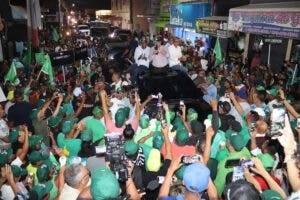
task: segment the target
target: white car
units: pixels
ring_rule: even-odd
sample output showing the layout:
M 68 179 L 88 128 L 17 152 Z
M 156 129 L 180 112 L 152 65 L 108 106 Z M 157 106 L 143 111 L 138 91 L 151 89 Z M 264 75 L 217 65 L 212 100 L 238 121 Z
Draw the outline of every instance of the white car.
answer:
M 77 28 L 79 34 L 82 34 L 87 37 L 90 36 L 90 29 L 88 25 L 78 25 Z

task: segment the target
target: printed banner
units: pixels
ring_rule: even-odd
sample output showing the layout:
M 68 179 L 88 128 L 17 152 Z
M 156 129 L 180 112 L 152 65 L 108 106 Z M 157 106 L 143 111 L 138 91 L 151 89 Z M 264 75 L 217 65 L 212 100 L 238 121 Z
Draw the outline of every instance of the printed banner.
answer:
M 246 9 L 242 9 L 238 10 L 231 10 L 229 16 L 229 21 L 228 28 L 229 30 L 259 34 L 270 34 L 274 35 L 278 37 L 289 38 L 300 38 L 300 12 L 292 11 L 281 12 L 269 11 L 262 11 L 256 10 L 250 11 Z

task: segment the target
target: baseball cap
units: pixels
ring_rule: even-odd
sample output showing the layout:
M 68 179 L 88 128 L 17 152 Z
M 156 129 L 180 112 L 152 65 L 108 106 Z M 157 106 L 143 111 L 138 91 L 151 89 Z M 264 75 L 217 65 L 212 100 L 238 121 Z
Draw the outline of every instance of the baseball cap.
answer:
M 247 99 L 248 98 L 247 89 L 245 86 L 243 87 L 242 87 L 238 90 L 234 92 L 234 94 L 242 99 Z
M 91 182 L 90 189 L 92 197 L 94 200 L 113 199 L 118 197 L 120 190 L 119 182 L 118 181 L 116 177 L 111 171 L 111 170 L 103 166 L 102 166 L 92 171 L 91 178 Z
M 236 151 L 241 151 L 246 145 L 246 143 L 241 135 L 235 132 L 231 133 L 229 136 L 228 134 L 228 139 L 229 139 L 231 144 Z
M 273 96 L 276 97 L 278 96 L 278 90 L 276 88 L 272 88 L 272 89 L 266 91 L 268 94 Z
M 18 177 L 27 175 L 27 170 L 20 167 L 16 165 L 11 165 L 11 169 L 14 177 Z
M 92 112 L 95 118 L 96 117 L 101 117 L 103 115 L 103 111 L 102 110 L 99 106 L 95 106 L 92 111 Z
M 73 126 L 78 120 L 77 118 L 71 118 L 73 119 L 69 119 L 64 122 L 62 126 L 62 133 L 64 134 L 68 134 L 71 130 Z
M 198 118 L 198 114 L 193 108 L 189 108 L 188 111 L 187 117 L 189 121 L 197 120 Z
M 135 155 L 138 150 L 139 146 L 138 148 L 138 144 L 137 144 L 133 141 L 126 141 L 124 144 L 124 150 L 126 155 L 129 156 Z
M 260 85 L 256 87 L 256 90 L 259 91 L 265 91 L 265 87 L 262 86 Z
M 41 183 L 47 181 L 49 178 L 50 168 L 46 165 L 45 164 L 41 165 L 37 170 L 37 173 L 36 173 L 38 181 Z
M 263 154 L 257 155 L 257 158 L 261 161 L 263 165 L 266 170 L 271 169 L 274 167 L 275 161 L 271 155 L 267 153 Z
M 9 137 L 8 135 L 10 143 L 13 143 L 18 141 L 19 133 L 19 127 L 17 127 L 17 128 L 9 132 Z
M 0 167 L 4 167 L 3 166 L 8 163 L 9 159 L 13 153 L 13 152 L 12 148 L 8 148 L 10 149 L 0 151 Z
M 118 87 L 116 90 L 117 93 L 124 93 L 124 88 L 122 87 Z
M 212 83 L 216 82 L 215 81 L 215 80 L 212 76 L 208 76 L 206 79 L 206 80 L 211 82 Z
M 42 143 L 43 137 L 40 135 L 33 135 L 29 137 L 29 147 L 32 148 L 30 149 L 35 148 L 35 146 Z
M 38 151 L 34 151 L 30 153 L 28 157 L 28 160 L 33 163 L 35 163 L 39 161 L 48 159 L 49 158 L 49 154 L 45 154 Z
M 185 168 L 183 176 L 183 180 L 187 190 L 194 193 L 200 193 L 207 189 L 210 178 L 210 173 L 209 169 L 205 166 L 199 163 L 196 163 L 189 165 Z
M 262 200 L 281 200 L 283 199 L 279 193 L 273 190 L 266 190 L 262 192 L 261 195 Z
M 159 150 L 155 149 L 151 149 L 150 154 L 149 152 L 149 156 L 146 162 L 146 167 L 148 171 L 152 172 L 156 172 L 160 169 L 161 165 L 161 155 Z
M 139 126 L 143 129 L 148 128 L 150 119 L 148 115 L 147 114 L 143 114 L 140 118 L 139 122 Z
M 50 181 L 49 181 L 44 184 L 39 184 L 39 183 L 35 185 L 32 189 L 34 191 L 38 194 L 38 200 L 42 200 L 45 196 L 47 194 L 50 192 L 53 186 L 52 182 Z
M 182 130 L 177 130 L 176 135 L 176 141 L 178 145 L 185 145 L 188 140 L 189 136 L 188 131 L 185 129 L 180 129 Z
M 126 114 L 124 109 L 123 108 L 119 108 L 116 113 L 115 116 L 115 124 L 117 128 L 121 128 L 123 125 L 126 119 Z
M 186 168 L 187 168 L 187 165 L 183 165 L 178 169 L 176 170 L 175 175 L 177 178 L 178 179 L 183 180 L 183 176 Z
M 162 146 L 164 143 L 164 137 L 160 131 L 155 131 L 153 137 L 153 148 L 160 150 Z

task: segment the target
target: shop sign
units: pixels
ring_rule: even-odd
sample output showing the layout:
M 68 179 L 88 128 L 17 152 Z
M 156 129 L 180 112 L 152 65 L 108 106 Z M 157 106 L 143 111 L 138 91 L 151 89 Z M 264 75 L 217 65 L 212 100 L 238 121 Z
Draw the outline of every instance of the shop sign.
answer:
M 227 21 L 221 20 L 203 19 L 199 19 L 197 20 L 196 21 L 196 32 L 198 33 L 202 33 L 217 37 L 226 38 L 231 37 L 233 34 L 227 30 Z
M 246 32 L 258 34 L 270 34 L 274 35 L 278 37 L 291 38 L 300 38 L 300 16 L 299 12 L 292 11 L 280 12 L 271 11 L 255 10 L 249 11 L 245 8 L 246 9 L 232 10 L 230 11 L 228 29 L 235 31 Z
M 185 28 L 194 29 L 196 28 L 195 23 L 196 19 L 211 15 L 211 4 L 209 3 L 193 3 L 191 4 L 181 4 L 171 5 L 170 10 L 170 25 L 177 27 L 181 27 Z

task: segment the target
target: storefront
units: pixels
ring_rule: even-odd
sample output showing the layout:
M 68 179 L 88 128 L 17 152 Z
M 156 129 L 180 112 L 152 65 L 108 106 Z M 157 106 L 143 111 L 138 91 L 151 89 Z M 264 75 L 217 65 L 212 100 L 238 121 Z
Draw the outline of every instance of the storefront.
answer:
M 195 23 L 196 19 L 203 17 L 210 16 L 211 16 L 211 4 L 209 3 L 192 3 L 188 4 L 177 4 L 171 5 L 170 10 L 170 24 L 172 28 L 172 33 L 176 36 L 185 39 L 190 39 L 193 43 L 196 37 L 200 38 L 204 38 L 208 35 L 196 33 L 196 25 Z
M 244 56 L 251 58 L 254 51 L 260 51 L 262 63 L 270 63 L 274 71 L 279 71 L 284 61 L 290 59 L 292 50 L 293 43 L 299 43 L 300 35 L 300 2 L 293 2 L 269 3 L 267 4 L 248 4 L 250 5 L 230 9 L 228 28 L 229 30 L 247 33 L 246 43 L 249 48 L 247 48 L 248 53 Z

